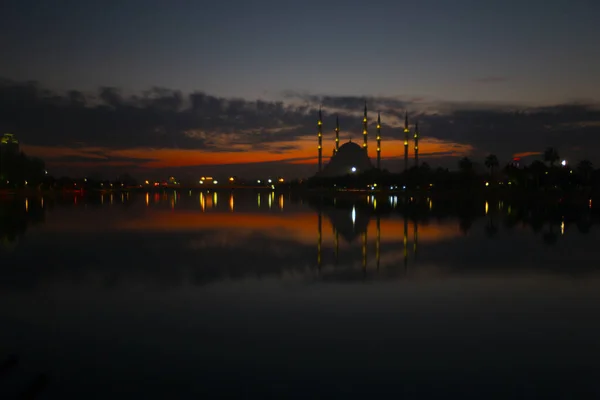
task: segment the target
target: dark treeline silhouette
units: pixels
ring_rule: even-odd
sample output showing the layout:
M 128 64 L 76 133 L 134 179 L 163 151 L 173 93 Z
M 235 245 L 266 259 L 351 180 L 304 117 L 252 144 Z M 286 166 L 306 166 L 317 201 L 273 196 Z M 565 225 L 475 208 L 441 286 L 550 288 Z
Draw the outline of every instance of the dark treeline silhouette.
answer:
M 37 186 L 42 184 L 46 178 L 45 163 L 41 159 L 27 157 L 24 152 L 18 152 L 0 151 L 0 187 L 9 187 L 14 188 L 28 186 Z
M 600 169 L 594 169 L 590 160 L 582 160 L 573 168 L 569 165 L 558 164 L 559 154 L 554 148 L 548 148 L 543 154 L 541 160 L 536 160 L 527 166 L 520 166 L 516 163 L 510 163 L 500 168 L 497 156 L 493 154 L 488 155 L 483 161 L 481 169 L 471 158 L 464 157 L 457 161 L 458 169 L 454 171 L 444 168 L 433 169 L 425 162 L 402 173 L 391 173 L 386 170 L 372 170 L 335 178 L 325 178 L 315 177 L 308 180 L 309 188 L 352 189 L 363 189 L 372 188 L 375 183 L 378 189 L 453 191 L 464 193 L 499 190 L 528 191 L 596 192 L 600 190 Z

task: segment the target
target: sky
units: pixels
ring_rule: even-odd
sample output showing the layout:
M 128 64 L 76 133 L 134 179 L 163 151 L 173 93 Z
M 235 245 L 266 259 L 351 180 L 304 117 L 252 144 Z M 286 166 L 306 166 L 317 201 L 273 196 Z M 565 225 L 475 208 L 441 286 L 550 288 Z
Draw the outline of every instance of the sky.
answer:
M 518 154 L 536 158 L 547 146 L 555 146 L 562 157 L 576 160 L 587 158 L 600 165 L 596 149 L 600 148 L 600 32 L 598 0 L 510 0 L 487 2 L 473 0 L 369 1 L 338 0 L 304 1 L 237 0 L 203 1 L 51 1 L 11 0 L 0 16 L 0 131 L 17 134 L 27 154 L 43 158 L 51 171 L 62 174 L 115 174 L 126 172 L 139 176 L 214 174 L 259 175 L 309 176 L 316 171 L 316 123 L 318 106 L 323 105 L 325 160 L 332 154 L 335 115 L 340 117 L 342 140 L 362 140 L 361 114 L 365 100 L 369 106 L 370 133 L 374 133 L 376 112 L 382 112 L 382 166 L 396 172 L 402 169 L 402 115 L 408 111 L 411 124 L 418 120 L 421 129 L 420 158 L 430 164 L 454 167 L 458 157 L 469 156 L 479 163 L 487 153 L 496 153 L 503 163 Z

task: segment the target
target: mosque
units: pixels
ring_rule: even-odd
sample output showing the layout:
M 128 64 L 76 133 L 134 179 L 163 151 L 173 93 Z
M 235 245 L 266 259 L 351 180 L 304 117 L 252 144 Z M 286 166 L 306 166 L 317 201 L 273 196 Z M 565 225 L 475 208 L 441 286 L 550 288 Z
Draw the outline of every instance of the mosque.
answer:
M 340 146 L 339 133 L 339 118 L 336 117 L 335 140 L 335 145 L 332 156 L 329 162 L 323 168 L 322 145 L 322 118 L 321 109 L 319 109 L 318 121 L 317 125 L 318 129 L 318 171 L 316 176 L 321 177 L 336 177 L 359 173 L 374 169 L 381 169 L 381 116 L 378 112 L 376 131 L 376 163 L 375 167 L 369 157 L 367 104 L 365 102 L 363 122 L 363 142 L 362 147 L 357 143 L 349 141 Z M 405 136 L 404 141 L 404 170 L 408 170 L 408 159 L 409 131 L 408 116 L 405 112 L 404 132 Z M 419 130 L 418 123 L 415 125 L 414 138 L 414 144 L 415 166 L 418 166 L 418 150 Z

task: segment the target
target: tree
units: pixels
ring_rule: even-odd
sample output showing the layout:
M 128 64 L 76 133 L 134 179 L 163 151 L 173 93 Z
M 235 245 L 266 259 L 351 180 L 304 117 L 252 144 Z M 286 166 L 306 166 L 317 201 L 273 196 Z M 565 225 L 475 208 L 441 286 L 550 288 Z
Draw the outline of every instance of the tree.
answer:
M 553 167 L 555 162 L 556 162 L 560 159 L 558 152 L 555 148 L 551 147 L 548 147 L 544 152 L 543 157 L 544 161 L 549 163 L 550 167 Z
M 541 161 L 537 160 L 534 161 L 533 161 L 529 168 L 532 173 L 534 179 L 535 179 L 537 188 L 538 187 L 540 187 L 541 179 L 544 174 L 545 174 L 547 166 Z
M 499 162 L 497 156 L 493 154 L 489 154 L 485 159 L 485 166 L 490 170 L 490 174 L 493 175 L 494 171 L 495 168 L 499 166 Z
M 426 162 L 422 162 L 419 168 L 422 172 L 429 173 L 432 171 L 431 166 Z
M 459 160 L 458 165 L 461 172 L 465 173 L 469 173 L 473 171 L 473 163 L 468 157 L 464 157 Z
M 577 172 L 578 172 L 586 183 L 589 181 L 591 174 L 593 171 L 593 165 L 591 161 L 587 160 L 581 160 L 578 164 L 576 168 Z

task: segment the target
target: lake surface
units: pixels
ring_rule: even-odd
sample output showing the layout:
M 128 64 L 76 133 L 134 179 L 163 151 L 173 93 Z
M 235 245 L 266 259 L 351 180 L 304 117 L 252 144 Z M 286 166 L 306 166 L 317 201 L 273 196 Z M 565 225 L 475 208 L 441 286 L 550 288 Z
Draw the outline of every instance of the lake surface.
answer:
M 580 210 L 544 209 L 494 201 L 450 206 L 428 199 L 360 196 L 325 200 L 294 198 L 288 194 L 247 192 L 217 193 L 182 192 L 99 195 L 95 197 L 31 198 L 0 203 L 0 363 L 14 354 L 15 366 L 0 369 L 0 398 L 11 398 L 27 389 L 41 376 L 39 398 L 263 398 L 450 398 L 594 398 L 600 394 L 600 234 L 597 216 L 591 207 Z

